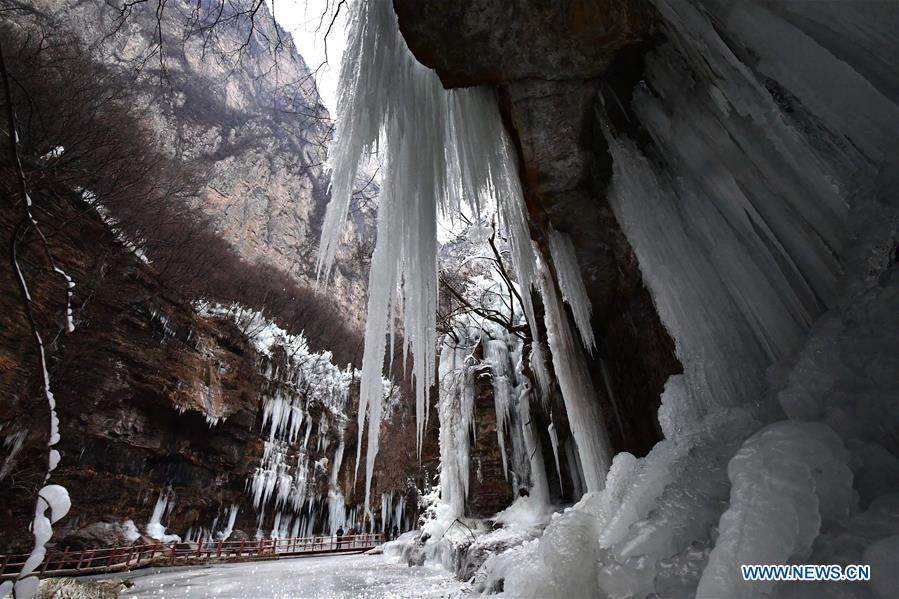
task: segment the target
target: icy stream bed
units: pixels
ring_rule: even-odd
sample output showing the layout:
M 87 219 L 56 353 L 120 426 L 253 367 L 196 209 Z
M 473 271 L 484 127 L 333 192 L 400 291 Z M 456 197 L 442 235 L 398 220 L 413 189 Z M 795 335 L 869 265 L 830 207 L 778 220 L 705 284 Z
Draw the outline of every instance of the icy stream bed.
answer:
M 357 555 L 310 557 L 272 561 L 189 568 L 156 569 L 133 573 L 133 587 L 124 591 L 120 597 L 180 599 L 209 597 L 274 599 L 279 598 L 398 598 L 413 597 L 434 598 L 460 595 L 464 585 L 452 577 L 451 573 L 439 567 L 410 567 L 398 562 L 396 557 Z

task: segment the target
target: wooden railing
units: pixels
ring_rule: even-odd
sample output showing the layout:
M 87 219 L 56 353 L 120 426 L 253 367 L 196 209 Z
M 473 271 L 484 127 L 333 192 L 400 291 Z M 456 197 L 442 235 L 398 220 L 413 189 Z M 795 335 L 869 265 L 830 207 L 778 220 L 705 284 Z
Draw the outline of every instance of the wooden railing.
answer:
M 339 541 L 336 536 L 322 536 L 251 540 L 161 544 L 148 544 L 99 549 L 71 550 L 48 552 L 43 562 L 34 572 L 40 576 L 78 575 L 130 569 L 150 565 L 160 566 L 186 562 L 191 563 L 213 560 L 260 559 L 276 559 L 282 556 L 362 551 L 370 549 L 384 541 L 383 534 L 359 534 L 342 536 Z M 15 578 L 28 558 L 28 554 L 0 555 L 0 579 Z

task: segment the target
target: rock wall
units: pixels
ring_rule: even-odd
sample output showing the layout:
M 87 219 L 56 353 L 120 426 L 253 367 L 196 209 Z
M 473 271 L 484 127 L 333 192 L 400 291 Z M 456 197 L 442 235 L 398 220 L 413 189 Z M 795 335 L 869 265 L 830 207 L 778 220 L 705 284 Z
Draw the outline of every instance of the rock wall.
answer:
M 66 333 L 60 320 L 65 308 L 59 280 L 46 270 L 40 248 L 32 234 L 19 258 L 37 308 L 42 331 L 56 331 L 48 350 L 50 382 L 58 404 L 62 460 L 53 480 L 67 486 L 74 503 L 66 527 L 114 518 L 145 522 L 161 488 L 170 482 L 183 491 L 184 503 L 197 513 L 211 511 L 241 495 L 247 455 L 255 449 L 254 425 L 257 411 L 253 386 L 255 377 L 236 330 L 199 320 L 186 300 L 173 295 L 159 285 L 150 269 L 118 242 L 98 215 L 89 213 L 72 221 L 63 233 L 49 238 L 50 249 L 76 284 L 73 297 L 77 321 L 75 332 Z M 47 432 L 46 404 L 40 391 L 38 354 L 9 268 L 2 271 L 2 335 L 0 350 L 5 368 L 2 381 L 3 411 L 0 415 L 5 439 L 23 431 L 26 436 L 19 452 L 4 455 L 4 488 L 0 521 L 4 548 L 27 546 L 29 513 L 47 465 L 42 463 Z M 72 193 L 33 190 L 36 204 L 54 208 L 61 222 L 85 208 Z M 225 426 L 211 430 L 195 397 L 199 388 L 211 389 L 215 398 L 217 412 L 230 417 Z M 7 211 L 2 216 L 4 264 L 17 211 Z
M 74 282 L 75 331 L 65 332 L 65 287 L 46 265 L 43 250 L 33 233 L 20 242 L 18 259 L 33 298 L 38 325 L 48 342 L 49 378 L 59 408 L 61 461 L 51 480 L 68 488 L 74 507 L 60 524 L 54 542 L 63 545 L 105 545 L 124 540 L 122 524 L 130 518 L 142 533 L 161 494 L 172 500 L 162 522 L 173 533 L 223 532 L 232 504 L 239 508 L 234 528 L 254 535 L 260 524 L 247 485 L 262 458 L 266 436 L 262 421 L 265 399 L 292 384 L 286 369 L 268 368 L 280 358 L 261 355 L 248 334 L 229 318 L 199 315 L 192 302 L 161 285 L 153 268 L 123 244 L 97 214 L 76 195 L 64 189 L 42 186 L 32 190 L 33 201 L 47 213 L 42 226 L 57 233 L 47 238 L 50 250 Z M 27 527 L 46 468 L 47 407 L 41 391 L 38 355 L 11 267 L 0 270 L 0 320 L 0 436 L 0 552 L 30 548 L 31 538 Z M 327 475 L 315 468 L 331 459 L 339 440 L 337 427 L 320 427 L 322 407 L 309 401 L 308 448 L 310 495 L 327 494 Z M 378 492 L 409 496 L 406 512 L 415 515 L 415 496 L 409 494 L 409 482 L 424 479 L 419 463 L 387 454 L 377 462 Z M 362 500 L 353 483 L 355 431 L 346 431 L 347 451 L 337 480 L 350 508 Z M 6 209 L 0 214 L 1 260 L 10 265 L 10 239 L 20 212 Z M 413 416 L 396 407 L 382 434 L 402 439 Z M 355 421 L 355 390 L 341 418 Z M 0 190 L 11 198 L 13 177 L 3 175 Z M 319 526 L 327 520 L 324 502 L 317 503 Z M 265 533 L 271 530 L 273 513 L 269 510 L 261 525 Z

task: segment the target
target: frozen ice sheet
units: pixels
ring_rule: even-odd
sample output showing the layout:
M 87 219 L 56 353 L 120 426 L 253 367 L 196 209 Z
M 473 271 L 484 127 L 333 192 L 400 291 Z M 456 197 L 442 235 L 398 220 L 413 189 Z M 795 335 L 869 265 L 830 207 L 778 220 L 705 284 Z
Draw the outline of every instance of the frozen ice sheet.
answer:
M 394 557 L 359 555 L 310 557 L 272 561 L 211 566 L 203 567 L 148 570 L 132 579 L 134 586 L 122 593 L 122 597 L 179 599 L 211 597 L 222 598 L 296 599 L 311 598 L 364 598 L 373 599 L 415 597 L 432 598 L 459 595 L 464 584 L 454 579 L 451 573 L 439 567 L 408 567 Z

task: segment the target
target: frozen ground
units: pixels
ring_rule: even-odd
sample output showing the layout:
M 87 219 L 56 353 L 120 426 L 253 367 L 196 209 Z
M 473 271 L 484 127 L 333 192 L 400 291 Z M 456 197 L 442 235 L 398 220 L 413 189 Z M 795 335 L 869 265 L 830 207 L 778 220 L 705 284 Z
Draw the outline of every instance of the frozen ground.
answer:
M 450 573 L 438 567 L 408 567 L 387 556 L 346 555 L 300 558 L 251 563 L 221 565 L 195 568 L 157 569 L 133 573 L 133 587 L 123 592 L 122 597 L 129 597 L 161 599 L 201 598 L 205 597 L 250 599 L 301 598 L 366 598 L 370 599 L 415 597 L 432 598 L 461 595 L 463 584 L 454 579 Z

